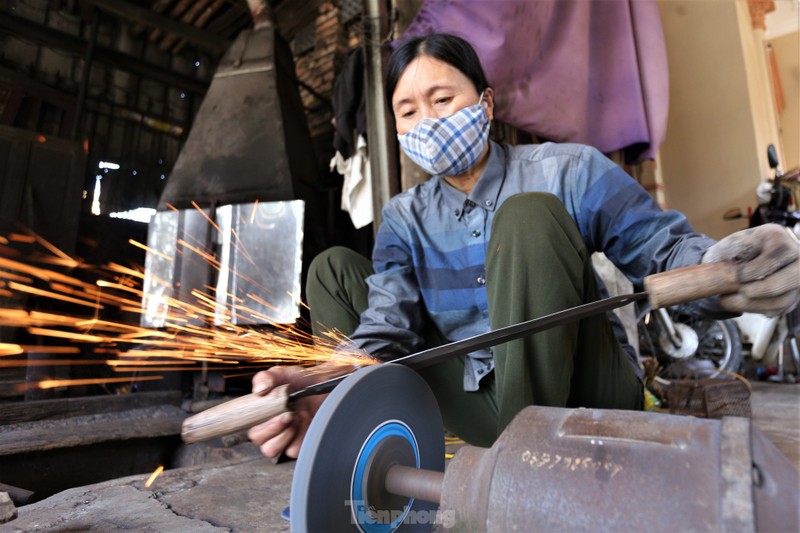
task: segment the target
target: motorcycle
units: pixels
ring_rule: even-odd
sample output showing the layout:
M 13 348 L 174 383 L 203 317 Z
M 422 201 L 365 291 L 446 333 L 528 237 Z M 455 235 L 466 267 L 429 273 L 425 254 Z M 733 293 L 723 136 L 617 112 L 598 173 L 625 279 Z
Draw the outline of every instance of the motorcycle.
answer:
M 658 379 L 664 383 L 672 379 L 717 377 L 721 374 L 740 372 L 746 357 L 761 368 L 771 367 L 777 362 L 777 371 L 770 380 L 793 380 L 784 371 L 784 345 L 789 345 L 796 373 L 800 372 L 800 356 L 796 334 L 797 321 L 791 313 L 778 318 L 750 313 L 731 319 L 714 319 L 702 318 L 683 313 L 676 309 L 652 309 L 645 302 L 637 310 L 637 323 L 640 357 L 653 358 L 658 362 Z M 772 183 L 763 184 L 758 188 L 759 206 L 749 217 L 750 227 L 772 222 L 784 225 L 800 237 L 800 214 L 792 210 L 793 199 L 791 190 L 784 184 L 774 146 L 768 146 L 769 165 L 776 172 Z M 730 220 L 744 217 L 739 209 L 725 214 L 724 218 Z
M 736 323 L 731 319 L 712 319 L 693 316 L 672 308 L 653 310 L 646 302 L 637 309 L 637 323 L 640 357 L 656 359 L 660 368 L 658 377 L 665 381 L 689 377 L 699 378 L 716 377 L 721 373 L 738 372 L 743 360 L 742 340 Z
M 800 351 L 797 338 L 799 309 L 779 317 L 772 317 L 751 313 L 745 313 L 733 319 L 741 333 L 742 340 L 748 348 L 749 361 L 762 373 L 767 369 L 777 369 L 767 378 L 773 381 L 785 381 L 794 382 L 800 370 Z M 785 226 L 800 239 L 800 214 L 796 211 L 792 190 L 784 184 L 786 178 L 779 168 L 779 162 L 774 146 L 770 144 L 767 150 L 769 164 L 775 173 L 772 183 L 766 182 L 759 185 L 756 193 L 760 203 L 749 217 L 749 228 L 768 223 L 775 223 Z M 788 375 L 785 371 L 785 352 L 787 345 L 791 355 L 794 372 Z M 726 215 L 726 219 L 742 218 L 741 213 L 735 211 Z

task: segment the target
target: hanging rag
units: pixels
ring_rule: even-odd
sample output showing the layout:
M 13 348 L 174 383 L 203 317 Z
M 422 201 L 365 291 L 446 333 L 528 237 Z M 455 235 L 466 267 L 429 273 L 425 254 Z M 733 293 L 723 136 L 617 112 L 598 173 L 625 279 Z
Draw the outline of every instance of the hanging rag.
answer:
M 360 229 L 373 221 L 373 212 L 371 178 L 366 139 L 366 110 L 364 88 L 364 56 L 363 47 L 358 46 L 349 52 L 344 62 L 341 72 L 337 75 L 334 85 L 332 100 L 334 116 L 334 137 L 333 144 L 336 152 L 330 163 L 331 170 L 335 170 L 344 177 L 341 202 L 341 208 L 349 213 L 355 228 Z

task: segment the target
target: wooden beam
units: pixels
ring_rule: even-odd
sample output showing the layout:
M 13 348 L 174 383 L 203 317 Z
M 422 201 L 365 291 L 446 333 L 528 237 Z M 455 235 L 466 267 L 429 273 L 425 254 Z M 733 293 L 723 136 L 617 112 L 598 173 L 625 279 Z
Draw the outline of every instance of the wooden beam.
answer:
M 113 14 L 126 20 L 162 30 L 163 32 L 172 34 L 185 40 L 218 56 L 225 52 L 230 44 L 228 40 L 208 31 L 204 31 L 194 26 L 157 13 L 154 11 L 123 0 L 85 0 L 89 3 L 94 5 L 103 11 Z
M 187 415 L 181 408 L 173 405 L 159 405 L 97 415 L 81 415 L 60 419 L 32 421 L 5 427 L 6 432 L 0 444 L 0 456 L 22 454 L 40 451 L 88 445 L 103 442 L 166 436 L 176 436 L 180 434 L 181 424 Z
M 204 95 L 210 82 L 166 70 L 164 67 L 153 64 L 134 56 L 108 48 L 98 46 L 95 50 L 95 60 L 119 69 L 178 88 L 197 94 Z M 0 31 L 55 48 L 80 57 L 84 55 L 87 43 L 84 39 L 35 23 L 27 19 L 0 11 Z
M 74 108 L 76 101 L 75 96 L 61 90 L 50 87 L 43 83 L 34 80 L 21 72 L 0 66 L 0 81 L 7 83 L 16 90 L 31 95 L 65 109 Z
M 150 10 L 157 14 L 161 14 L 169 7 L 173 0 L 155 0 L 155 2 L 150 6 Z M 136 24 L 131 31 L 131 37 L 136 38 L 144 32 L 147 27 L 143 24 Z
M 212 0 L 196 0 L 193 4 L 183 15 L 180 19 L 180 22 L 200 33 L 207 33 L 202 30 L 200 30 L 193 25 L 201 13 L 209 10 L 209 5 Z M 159 49 L 163 52 L 169 52 L 180 38 L 181 36 L 175 33 L 168 33 L 164 37 L 159 45 Z
M 181 406 L 181 391 L 153 391 L 110 396 L 93 396 L 56 399 L 4 404 L 3 410 L 0 414 L 0 425 L 16 424 L 44 420 L 62 419 L 77 416 L 93 415 L 163 405 Z
M 214 3 L 202 12 L 198 18 L 194 20 L 193 25 L 198 28 L 204 28 L 208 22 L 209 19 L 218 12 L 221 7 L 230 0 L 214 0 Z M 181 39 L 178 43 L 171 51 L 174 56 L 180 53 L 180 52 L 187 43 L 186 39 Z
M 74 121 L 76 98 L 72 94 L 50 87 L 43 83 L 33 80 L 23 73 L 0 66 L 0 82 L 8 85 L 12 90 L 11 100 L 0 115 L 0 124 L 12 126 L 23 96 L 29 95 L 49 103 L 63 110 L 65 114 L 61 125 L 62 131 L 69 131 Z
M 15 505 L 23 505 L 27 504 L 30 498 L 34 493 L 31 491 L 2 483 L 0 483 L 0 492 L 4 492 L 8 494 Z
M 49 103 L 64 110 L 66 114 L 65 121 L 68 126 L 72 123 L 76 101 L 75 95 L 62 89 L 55 89 L 31 78 L 21 72 L 12 70 L 0 65 L 0 84 L 6 85 L 13 90 L 11 96 L 12 100 L 0 114 L 0 124 L 12 125 L 5 120 L 15 116 L 16 111 L 14 98 L 29 95 Z M 121 106 L 102 96 L 87 96 L 87 110 L 93 113 L 98 113 L 108 117 L 115 116 L 141 124 L 157 131 L 179 137 L 184 134 L 183 127 L 169 122 L 161 117 L 153 116 L 152 112 L 133 106 Z M 104 111 L 103 106 L 109 108 Z

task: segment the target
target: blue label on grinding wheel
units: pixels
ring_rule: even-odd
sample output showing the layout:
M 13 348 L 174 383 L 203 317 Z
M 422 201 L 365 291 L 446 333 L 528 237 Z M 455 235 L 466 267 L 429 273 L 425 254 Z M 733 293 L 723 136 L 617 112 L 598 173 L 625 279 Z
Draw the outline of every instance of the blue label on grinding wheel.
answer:
M 355 523 L 364 533 L 387 533 L 395 530 L 400 526 L 410 510 L 414 500 L 410 499 L 402 511 L 386 511 L 367 508 L 362 490 L 364 473 L 368 462 L 375 448 L 382 440 L 394 436 L 402 437 L 410 444 L 415 456 L 416 468 L 420 468 L 420 460 L 417 442 L 411 430 L 403 423 L 395 420 L 386 422 L 374 430 L 363 445 L 356 462 L 353 477 L 351 506 Z

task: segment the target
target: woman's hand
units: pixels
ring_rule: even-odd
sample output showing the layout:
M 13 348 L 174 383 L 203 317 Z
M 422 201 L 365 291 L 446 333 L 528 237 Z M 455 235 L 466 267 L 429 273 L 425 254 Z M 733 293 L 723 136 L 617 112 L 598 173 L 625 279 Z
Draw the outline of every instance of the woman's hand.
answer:
M 275 458 L 285 451 L 288 457 L 294 458 L 298 456 L 301 445 L 312 419 L 328 394 L 306 396 L 296 401 L 294 411 L 284 413 L 269 420 L 253 427 L 248 432 L 248 438 L 260 447 L 261 453 L 270 458 Z M 289 383 L 291 391 L 299 390 L 319 380 L 313 378 L 310 374 L 309 369 L 300 367 L 273 367 L 266 371 L 260 372 L 253 377 L 253 392 L 262 395 L 266 394 L 278 386 Z
M 787 228 L 774 224 L 766 224 L 737 232 L 721 240 L 706 251 L 702 259 L 703 263 L 730 261 L 737 265 L 737 278 L 741 285 L 737 293 L 720 297 L 720 305 L 726 310 L 739 313 L 744 312 L 760 313 L 773 316 L 780 316 L 792 310 L 800 299 L 800 243 Z

